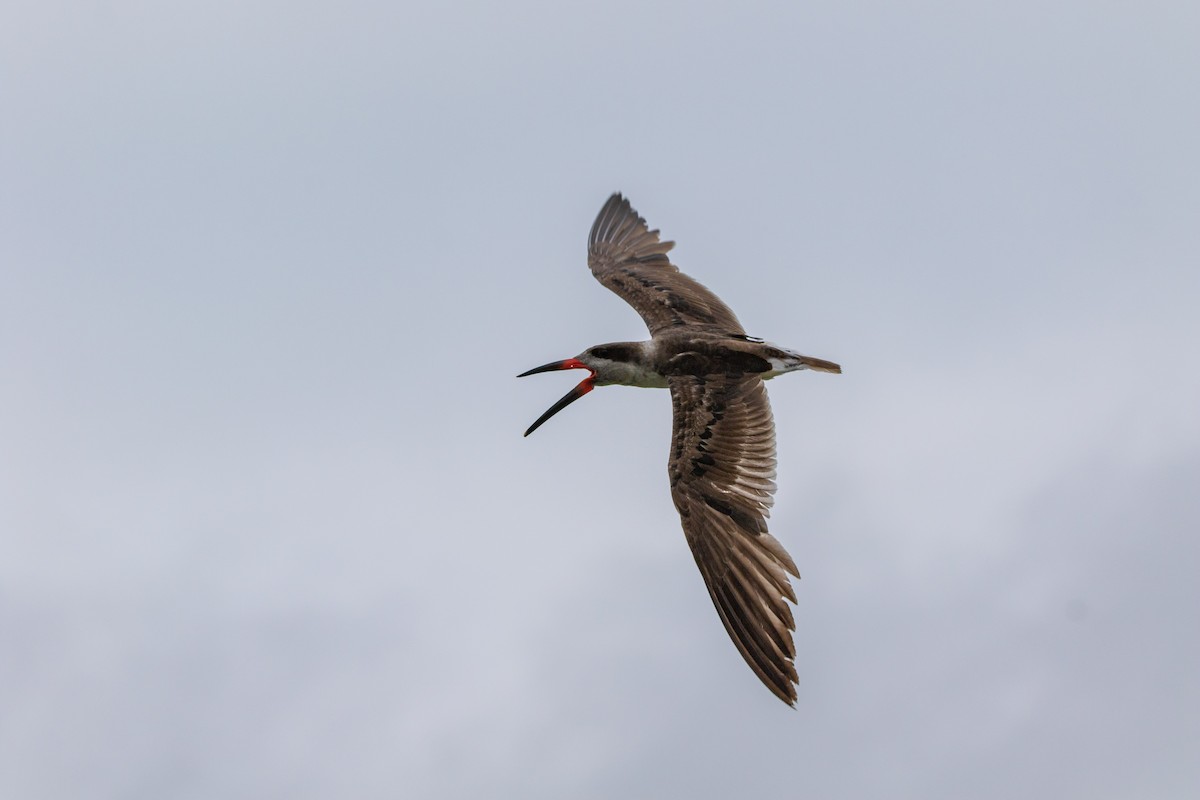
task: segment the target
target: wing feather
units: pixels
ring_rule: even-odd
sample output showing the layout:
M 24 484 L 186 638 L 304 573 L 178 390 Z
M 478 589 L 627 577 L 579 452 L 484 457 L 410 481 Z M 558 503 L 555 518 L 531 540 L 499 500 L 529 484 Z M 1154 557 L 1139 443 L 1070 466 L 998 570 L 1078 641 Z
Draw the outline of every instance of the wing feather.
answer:
M 743 329 L 731 309 L 706 287 L 678 270 L 666 255 L 675 246 L 673 241 L 660 241 L 659 230 L 649 230 L 646 222 L 618 192 L 608 199 L 593 224 L 588 241 L 588 266 L 599 281 L 631 305 L 641 315 L 652 335 L 669 328 L 687 325 L 703 325 L 731 334 L 745 334 Z
M 794 563 L 781 544 L 767 532 L 766 522 L 773 499 L 776 458 L 773 420 L 763 381 L 757 377 L 682 376 L 669 378 L 674 410 L 674 438 L 669 468 L 673 498 L 680 513 L 684 531 L 700 571 L 723 624 L 748 665 L 771 691 L 790 705 L 795 703 L 794 619 L 788 603 L 797 601 L 788 576 L 799 576 Z

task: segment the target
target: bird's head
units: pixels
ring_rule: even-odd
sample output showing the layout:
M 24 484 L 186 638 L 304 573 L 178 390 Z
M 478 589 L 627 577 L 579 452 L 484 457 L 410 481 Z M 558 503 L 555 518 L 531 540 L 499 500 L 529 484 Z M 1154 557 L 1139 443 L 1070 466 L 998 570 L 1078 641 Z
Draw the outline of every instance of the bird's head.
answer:
M 516 376 L 523 377 L 543 372 L 574 369 L 585 369 L 590 371 L 588 376 L 537 420 L 526 432 L 526 437 L 553 415 L 598 386 L 618 384 L 640 386 L 667 386 L 652 375 L 647 383 L 649 373 L 639 368 L 638 363 L 642 355 L 643 343 L 629 342 L 617 342 L 590 347 L 574 358 L 549 363 Z

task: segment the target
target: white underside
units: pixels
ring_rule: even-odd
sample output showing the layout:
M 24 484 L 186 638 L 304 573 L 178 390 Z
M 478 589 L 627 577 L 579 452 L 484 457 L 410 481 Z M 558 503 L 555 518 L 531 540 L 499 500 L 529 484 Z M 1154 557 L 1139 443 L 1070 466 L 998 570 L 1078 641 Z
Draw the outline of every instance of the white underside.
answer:
M 767 359 L 773 368 L 771 371 L 760 374 L 760 377 L 764 380 L 768 380 L 779 375 L 794 371 L 809 369 L 808 365 L 802 364 L 790 364 L 780 359 Z
M 786 359 L 767 358 L 773 369 L 759 376 L 764 380 L 768 380 L 779 375 L 794 371 L 809 369 L 808 365 L 798 361 L 794 361 Z M 803 358 L 799 354 L 795 354 L 799 358 Z
M 596 381 L 597 385 L 610 385 L 614 384 L 646 388 L 668 388 L 669 384 L 666 378 L 656 372 L 636 364 L 595 359 L 598 366 L 602 366 Z

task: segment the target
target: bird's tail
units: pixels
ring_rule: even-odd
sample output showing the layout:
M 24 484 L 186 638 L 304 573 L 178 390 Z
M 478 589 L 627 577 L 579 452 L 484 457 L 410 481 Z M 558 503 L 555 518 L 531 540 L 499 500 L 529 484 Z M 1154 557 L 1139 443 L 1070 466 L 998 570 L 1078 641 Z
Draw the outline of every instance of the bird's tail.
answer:
M 817 358 L 805 356 L 798 356 L 797 361 L 802 365 L 801 368 L 806 368 L 818 371 L 839 374 L 842 372 L 840 365 L 829 361 Z

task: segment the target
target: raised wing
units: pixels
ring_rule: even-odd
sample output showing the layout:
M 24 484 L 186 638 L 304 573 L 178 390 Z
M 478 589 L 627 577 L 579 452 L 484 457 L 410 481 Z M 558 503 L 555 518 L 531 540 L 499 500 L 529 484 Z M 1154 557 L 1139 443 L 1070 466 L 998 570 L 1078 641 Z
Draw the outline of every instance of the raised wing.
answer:
M 664 329 L 687 325 L 703 325 L 731 334 L 744 334 L 743 329 L 733 312 L 715 294 L 671 264 L 666 254 L 675 246 L 673 241 L 660 242 L 658 230 L 649 230 L 647 224 L 620 193 L 609 198 L 594 223 L 589 236 L 589 266 L 597 279 L 627 302 L 641 315 L 652 335 Z
M 791 705 L 796 701 L 793 633 L 795 624 L 787 601 L 797 602 L 788 575 L 799 577 L 795 564 L 781 544 L 767 532 L 766 522 L 773 499 L 776 460 L 774 426 L 765 386 L 759 377 L 670 377 L 674 412 L 674 433 L 669 468 L 672 493 L 686 537 L 724 627 L 750 667 L 773 693 Z

